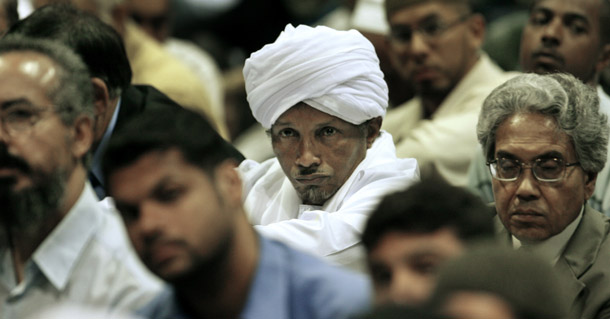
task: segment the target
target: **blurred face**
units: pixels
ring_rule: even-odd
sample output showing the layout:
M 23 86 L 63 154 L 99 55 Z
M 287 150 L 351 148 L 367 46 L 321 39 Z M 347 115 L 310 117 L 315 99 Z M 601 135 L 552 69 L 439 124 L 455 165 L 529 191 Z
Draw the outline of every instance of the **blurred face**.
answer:
M 526 72 L 544 73 L 555 72 L 567 72 L 590 84 L 596 84 L 596 74 L 602 70 L 606 64 L 608 57 L 602 52 L 610 50 L 610 46 L 601 45 L 600 31 L 601 32 L 600 20 L 601 0 L 543 0 L 537 2 L 531 10 L 530 17 L 523 31 L 520 56 L 522 67 Z
M 198 268 L 213 265 L 223 259 L 229 248 L 233 232 L 233 219 L 236 214 L 228 207 L 226 194 L 218 189 L 223 177 L 211 176 L 201 169 L 185 161 L 181 152 L 175 149 L 164 151 L 155 151 L 145 154 L 126 167 L 116 170 L 109 178 L 109 189 L 124 220 L 131 240 L 140 257 L 149 269 L 163 279 L 171 282 L 186 277 Z M 226 169 L 233 171 L 233 165 L 229 168 L 222 166 L 217 170 Z M 237 196 L 241 196 L 237 190 Z
M 164 42 L 168 36 L 169 30 L 169 18 L 170 4 L 169 0 L 129 0 L 129 6 L 130 14 L 134 21 L 140 25 L 146 33 L 160 42 Z
M 394 231 L 384 235 L 376 246 L 368 255 L 371 274 L 374 283 L 375 293 L 375 303 L 378 305 L 391 303 L 413 305 L 421 304 L 427 300 L 435 285 L 438 267 L 448 260 L 462 253 L 464 248 L 461 241 L 456 235 L 454 231 L 448 228 L 443 228 L 432 233 L 409 233 Z
M 595 186 L 595 175 L 585 173 L 579 165 L 567 167 L 563 179 L 556 182 L 541 182 L 535 179 L 531 169 L 523 168 L 521 174 L 516 181 L 504 182 L 494 179 L 492 183 L 497 213 L 500 219 L 507 230 L 521 241 L 535 242 L 544 240 L 559 233 L 577 217 L 585 201 L 591 196 Z M 554 119 L 540 114 L 516 114 L 504 121 L 497 129 L 495 154 L 496 158 L 511 158 L 530 164 L 537 159 L 558 158 L 562 159 L 564 163 L 572 163 L 578 161 L 571 138 L 559 129 Z
M 462 291 L 452 294 L 445 303 L 443 313 L 455 319 L 487 319 L 491 318 L 498 319 L 518 319 L 513 313 L 511 306 L 509 304 L 499 297 L 490 293 L 469 291 Z
M 50 88 L 57 84 L 57 68 L 53 61 L 41 54 L 25 51 L 6 53 L 0 56 L 0 207 L 3 207 L 1 217 L 3 223 L 19 227 L 28 225 L 36 228 L 37 222 L 42 222 L 45 216 L 59 207 L 65 184 L 90 146 L 91 140 L 86 140 L 72 127 L 66 126 L 56 112 L 52 100 L 46 95 Z
M 391 32 L 390 42 L 392 52 L 395 56 L 395 62 L 405 78 L 412 81 L 418 93 L 425 96 L 447 95 L 467 73 L 476 62 L 484 34 L 484 21 L 480 15 L 468 15 L 467 11 L 458 8 L 443 2 L 429 1 L 405 7 L 390 16 L 389 21 Z
M 284 172 L 298 193 L 304 204 L 313 205 L 323 205 L 342 186 L 365 156 L 367 149 L 371 146 L 379 131 L 379 126 L 371 125 L 367 130 L 363 130 L 357 126 L 315 109 L 301 102 L 282 114 L 271 128 L 272 142 L 273 149 Z

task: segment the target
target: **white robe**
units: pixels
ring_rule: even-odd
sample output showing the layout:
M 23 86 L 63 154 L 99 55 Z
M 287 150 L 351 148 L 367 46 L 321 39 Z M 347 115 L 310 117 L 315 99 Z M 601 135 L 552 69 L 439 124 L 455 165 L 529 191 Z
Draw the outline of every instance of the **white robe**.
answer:
M 250 221 L 260 233 L 267 237 L 281 241 L 301 250 L 323 257 L 328 261 L 360 271 L 365 271 L 366 267 L 364 252 L 360 243 L 363 230 L 370 214 L 384 195 L 402 189 L 419 180 L 419 170 L 415 159 L 398 159 L 390 133 L 383 131 L 367 152 L 366 156 L 341 188 L 322 207 L 318 206 L 303 205 L 290 181 L 283 172 L 276 157 L 259 164 L 250 160 L 244 161 L 239 168 L 244 184 L 244 204 Z

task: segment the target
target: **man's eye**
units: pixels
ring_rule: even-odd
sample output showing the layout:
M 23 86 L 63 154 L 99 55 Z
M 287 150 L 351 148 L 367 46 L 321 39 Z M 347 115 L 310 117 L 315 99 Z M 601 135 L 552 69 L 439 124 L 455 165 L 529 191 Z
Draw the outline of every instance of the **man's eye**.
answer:
M 124 220 L 127 223 L 133 222 L 139 218 L 139 211 L 137 207 L 130 206 L 126 205 L 122 205 L 117 203 L 116 205 L 116 209 L 117 209 Z
M 281 137 L 292 137 L 296 136 L 296 132 L 292 129 L 283 129 L 279 131 L 278 134 Z
M 375 267 L 371 269 L 371 274 L 374 284 L 381 287 L 389 285 L 392 279 L 392 272 L 387 269 L 383 267 Z
M 419 27 L 419 30 L 424 34 L 428 36 L 435 36 L 441 29 L 441 25 L 437 22 L 432 22 L 423 25 Z
M 419 261 L 412 264 L 412 269 L 416 272 L 422 275 L 428 276 L 432 275 L 436 273 L 438 269 L 438 264 L 437 262 L 429 261 Z
M 569 25 L 569 27 L 570 31 L 574 34 L 583 34 L 587 32 L 588 31 L 586 27 L 579 23 L 573 23 Z
M 6 119 L 9 122 L 18 122 L 30 120 L 34 115 L 34 113 L 32 110 L 24 109 L 14 109 L 16 110 L 12 110 L 7 114 Z
M 326 127 L 321 130 L 321 135 L 324 136 L 331 136 L 336 134 L 337 132 L 337 130 L 335 128 L 331 127 Z
M 550 19 L 550 16 L 546 14 L 542 13 L 538 12 L 540 13 L 536 13 L 531 16 L 529 22 L 533 25 L 543 25 L 548 23 Z
M 179 198 L 182 193 L 183 193 L 183 189 L 179 187 L 171 187 L 173 188 L 169 188 L 161 190 L 155 194 L 155 197 L 159 202 L 166 203 L 172 202 Z
M 559 169 L 561 165 L 561 161 L 557 159 L 544 159 L 546 160 L 542 160 L 538 163 L 538 167 L 543 170 L 548 171 L 553 171 Z

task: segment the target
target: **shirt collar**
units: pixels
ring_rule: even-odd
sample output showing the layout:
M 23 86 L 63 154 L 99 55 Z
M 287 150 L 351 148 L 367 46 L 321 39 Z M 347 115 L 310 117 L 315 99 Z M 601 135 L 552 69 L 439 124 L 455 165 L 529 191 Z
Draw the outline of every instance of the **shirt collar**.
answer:
M 120 96 L 110 122 L 98 146 L 93 155 L 92 163 L 91 167 L 91 171 L 102 185 L 104 185 L 101 163 L 102 162 L 106 147 L 115 128 L 118 117 L 119 112 L 121 105 L 121 98 Z
M 78 200 L 68 213 L 37 249 L 34 253 L 33 260 L 41 271 L 47 278 L 58 290 L 62 290 L 67 284 L 69 277 L 85 247 L 94 235 L 97 228 L 101 220 L 101 208 L 97 203 L 97 198 L 90 184 L 87 182 Z
M 584 210 L 584 205 L 583 205 L 578 216 L 560 233 L 541 242 L 527 245 L 525 245 L 518 240 L 513 234 L 512 237 L 513 248 L 518 249 L 523 246 L 525 250 L 531 251 L 540 256 L 545 260 L 550 261 L 552 266 L 556 264 L 564 250 L 568 242 L 574 233 L 582 218 Z

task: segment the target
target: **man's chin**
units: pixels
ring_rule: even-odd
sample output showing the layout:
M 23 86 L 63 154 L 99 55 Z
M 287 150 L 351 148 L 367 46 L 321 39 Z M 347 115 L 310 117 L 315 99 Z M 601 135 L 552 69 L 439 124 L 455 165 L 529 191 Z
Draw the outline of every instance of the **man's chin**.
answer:
M 301 188 L 297 191 L 304 205 L 309 205 L 322 206 L 329 199 L 333 196 L 336 190 L 328 191 L 317 186 L 310 186 Z

